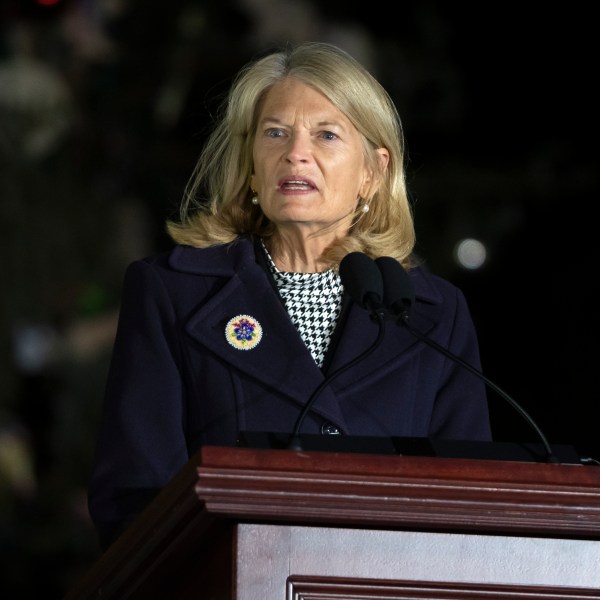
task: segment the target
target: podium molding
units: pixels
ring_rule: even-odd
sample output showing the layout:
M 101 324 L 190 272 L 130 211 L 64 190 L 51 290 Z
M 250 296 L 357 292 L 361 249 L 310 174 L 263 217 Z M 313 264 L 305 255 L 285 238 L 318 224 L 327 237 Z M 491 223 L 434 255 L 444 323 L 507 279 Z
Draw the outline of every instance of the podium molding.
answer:
M 596 466 L 409 456 L 389 456 L 207 446 L 201 449 L 120 538 L 103 554 L 64 599 L 126 599 L 295 600 L 395 598 L 512 598 L 600 598 L 600 468 Z

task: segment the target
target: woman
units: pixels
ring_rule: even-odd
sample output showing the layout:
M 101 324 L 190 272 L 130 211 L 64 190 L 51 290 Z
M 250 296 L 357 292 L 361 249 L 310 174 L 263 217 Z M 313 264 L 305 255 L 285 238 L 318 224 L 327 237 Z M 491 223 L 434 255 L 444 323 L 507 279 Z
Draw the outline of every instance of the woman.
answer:
M 413 325 L 475 367 L 480 365 L 476 335 L 464 297 L 456 287 L 413 264 L 414 227 L 405 184 L 401 123 L 394 105 L 381 85 L 347 53 L 328 44 L 308 43 L 286 51 L 273 53 L 245 67 L 235 79 L 221 118 L 204 149 L 186 192 L 180 219 L 167 225 L 175 244 L 173 251 L 133 263 L 126 272 L 118 331 L 107 386 L 105 407 L 90 489 L 90 512 L 106 547 L 202 445 L 236 445 L 240 431 L 291 432 L 304 405 L 326 377 L 374 345 L 378 332 L 368 311 L 347 298 L 337 269 L 342 259 L 351 252 L 393 257 L 409 270 L 417 293 L 412 311 Z M 388 326 L 376 351 L 325 385 L 303 422 L 302 432 L 347 435 L 434 437 L 473 440 L 491 439 L 484 384 L 440 353 L 417 341 L 402 327 Z

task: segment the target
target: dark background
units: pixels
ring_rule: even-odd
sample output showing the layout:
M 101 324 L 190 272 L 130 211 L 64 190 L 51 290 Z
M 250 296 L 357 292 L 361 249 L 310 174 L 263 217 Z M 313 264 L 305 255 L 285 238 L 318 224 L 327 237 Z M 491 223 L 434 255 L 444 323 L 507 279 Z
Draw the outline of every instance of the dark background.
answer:
M 479 333 L 485 374 L 525 408 L 553 443 L 573 444 L 581 453 L 600 457 L 597 429 L 598 375 L 596 344 L 598 329 L 595 205 L 599 191 L 597 42 L 592 11 L 575 2 L 550 9 L 547 4 L 492 2 L 477 7 L 439 1 L 395 2 L 367 3 L 256 0 L 187 2 L 7 0 L 2 4 L 0 68 L 0 579 L 7 598 L 39 593 L 58 599 L 99 554 L 86 506 L 86 485 L 125 265 L 131 260 L 170 247 L 162 224 L 176 207 L 200 149 L 211 117 L 234 72 L 250 59 L 281 42 L 316 40 L 336 42 L 364 62 L 390 91 L 403 118 L 409 153 L 408 174 L 418 233 L 418 251 L 430 269 L 458 284 L 466 293 Z M 489 392 L 496 439 L 535 442 L 533 431 L 501 397 Z M 487 261 L 477 270 L 464 270 L 454 260 L 455 243 L 468 236 L 481 240 L 487 248 Z

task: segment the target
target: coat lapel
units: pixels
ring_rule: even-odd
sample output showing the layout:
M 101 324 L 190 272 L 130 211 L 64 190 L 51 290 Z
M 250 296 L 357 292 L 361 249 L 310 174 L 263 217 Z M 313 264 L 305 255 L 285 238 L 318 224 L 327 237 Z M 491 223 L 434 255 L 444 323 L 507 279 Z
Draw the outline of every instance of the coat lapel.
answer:
M 195 342 L 202 345 L 236 370 L 242 372 L 272 389 L 275 395 L 285 395 L 297 403 L 300 410 L 325 378 L 298 333 L 263 269 L 256 263 L 252 243 L 243 240 L 226 250 L 217 248 L 199 251 L 189 248 L 176 250 L 169 261 L 174 268 L 204 276 L 224 278 L 224 283 L 217 292 L 207 297 L 187 322 L 186 331 Z M 231 345 L 227 339 L 226 328 L 231 319 L 246 316 L 258 323 L 263 333 L 259 343 L 250 349 L 239 349 Z M 343 428 L 344 420 L 336 396 L 326 387 L 320 395 L 314 411 Z

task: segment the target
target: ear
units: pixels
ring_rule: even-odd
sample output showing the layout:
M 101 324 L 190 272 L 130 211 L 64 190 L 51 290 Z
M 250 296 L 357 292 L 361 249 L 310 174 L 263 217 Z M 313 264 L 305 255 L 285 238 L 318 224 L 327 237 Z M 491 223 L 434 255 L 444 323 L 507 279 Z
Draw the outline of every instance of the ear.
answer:
M 374 174 L 372 170 L 368 169 L 359 193 L 362 198 L 369 199 L 376 193 L 382 178 L 388 166 L 390 155 L 388 149 L 383 147 L 375 150 L 377 155 L 378 169 Z
M 378 155 L 378 159 L 380 166 L 380 174 L 384 174 L 387 169 L 389 162 L 390 155 L 388 149 L 383 147 L 377 149 L 376 152 Z

